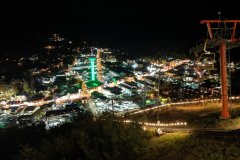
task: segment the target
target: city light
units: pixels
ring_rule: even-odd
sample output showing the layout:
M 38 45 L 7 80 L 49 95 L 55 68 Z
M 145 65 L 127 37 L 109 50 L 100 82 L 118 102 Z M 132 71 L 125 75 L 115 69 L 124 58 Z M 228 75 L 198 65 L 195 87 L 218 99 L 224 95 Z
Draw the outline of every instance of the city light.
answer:
M 153 127 L 168 127 L 175 126 L 173 127 L 187 126 L 187 122 L 182 122 L 168 123 L 156 123 L 142 122 L 137 122 L 141 125 Z M 132 123 L 135 121 L 129 120 L 125 120 L 122 122 L 127 123 Z
M 91 77 L 91 81 L 95 81 L 96 79 L 96 78 L 95 75 L 96 77 L 95 72 L 95 63 L 94 65 L 96 58 L 94 57 L 90 57 L 89 59 L 90 63 L 90 67 Z
M 196 104 L 200 104 L 208 102 L 218 102 L 221 100 L 219 99 L 215 98 L 213 99 L 197 100 L 187 101 L 172 103 L 162 104 L 162 105 L 149 108 L 136 111 L 135 111 L 129 114 L 132 115 L 147 112 L 145 111 L 155 110 L 159 108 L 157 107 L 174 107 L 176 105 L 185 105 Z M 232 96 L 234 97 L 229 97 L 229 99 L 234 99 L 232 100 L 240 99 L 240 96 Z

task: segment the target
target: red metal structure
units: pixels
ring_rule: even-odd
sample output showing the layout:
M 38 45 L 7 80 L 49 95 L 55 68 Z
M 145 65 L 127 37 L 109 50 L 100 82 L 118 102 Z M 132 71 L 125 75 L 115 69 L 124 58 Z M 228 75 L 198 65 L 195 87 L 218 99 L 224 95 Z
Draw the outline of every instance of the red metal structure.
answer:
M 236 31 L 237 23 L 240 23 L 240 20 L 203 20 L 199 23 L 204 24 L 208 25 L 207 26 L 208 31 L 210 39 L 210 45 L 219 46 L 220 56 L 220 63 L 221 83 L 222 92 L 221 95 L 222 105 L 222 109 L 220 118 L 225 119 L 230 118 L 230 116 L 228 108 L 228 95 L 227 76 L 227 63 L 226 52 L 227 46 L 229 50 L 230 49 L 234 47 L 239 46 L 239 41 L 236 37 Z M 217 25 L 219 26 L 215 28 L 211 25 Z M 218 31 L 221 31 L 221 34 L 218 33 Z M 228 25 L 231 27 L 226 27 Z

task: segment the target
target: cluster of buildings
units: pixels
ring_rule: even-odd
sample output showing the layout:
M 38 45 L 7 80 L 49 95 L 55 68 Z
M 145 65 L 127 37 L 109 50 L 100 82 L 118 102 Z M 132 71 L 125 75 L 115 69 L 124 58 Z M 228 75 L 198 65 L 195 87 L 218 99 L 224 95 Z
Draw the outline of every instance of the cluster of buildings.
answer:
M 0 125 L 2 127 L 15 125 L 24 126 L 43 122 L 47 129 L 75 120 L 79 115 L 88 114 L 96 117 L 106 112 L 112 112 L 118 116 L 143 108 L 169 103 L 193 99 L 216 97 L 220 96 L 220 90 L 219 73 L 214 74 L 204 67 L 204 61 L 201 62 L 196 60 L 167 58 L 158 60 L 141 58 L 129 60 L 125 54 L 108 48 L 97 48 L 84 42 L 79 46 L 74 46 L 72 42 L 60 37 L 58 34 L 55 34 L 43 45 L 45 55 L 36 55 L 26 58 L 22 58 L 17 62 L 19 66 L 24 67 L 28 66 L 28 70 L 31 76 L 35 91 L 34 95 L 25 94 L 21 99 L 9 89 L 10 85 L 0 85 L 0 97 L 9 92 L 9 98 L 2 99 L 0 105 Z M 237 68 L 230 64 L 230 67 Z

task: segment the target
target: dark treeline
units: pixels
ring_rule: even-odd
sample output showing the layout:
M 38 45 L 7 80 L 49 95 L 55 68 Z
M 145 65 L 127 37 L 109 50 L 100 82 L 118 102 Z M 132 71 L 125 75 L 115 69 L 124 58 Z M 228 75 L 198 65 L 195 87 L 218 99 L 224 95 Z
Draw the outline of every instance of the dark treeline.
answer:
M 36 160 L 53 160 L 68 159 L 66 160 L 77 159 L 81 160 L 84 159 L 113 159 L 117 160 L 124 159 L 138 159 L 144 152 L 148 136 L 147 135 L 138 124 L 133 123 L 127 125 L 120 122 L 111 120 L 112 119 L 92 121 L 88 119 L 86 120 L 79 120 L 71 124 L 66 124 L 48 131 L 44 129 L 43 125 L 24 128 L 21 129 L 17 128 L 12 128 L 4 130 L 1 130 L 0 137 L 0 156 L 5 159 Z

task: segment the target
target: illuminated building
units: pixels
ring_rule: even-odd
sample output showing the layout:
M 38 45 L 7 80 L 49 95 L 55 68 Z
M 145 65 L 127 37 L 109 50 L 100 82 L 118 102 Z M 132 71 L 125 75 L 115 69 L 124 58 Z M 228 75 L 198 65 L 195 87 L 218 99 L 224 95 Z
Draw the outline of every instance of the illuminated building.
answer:
M 95 71 L 95 63 L 94 65 L 96 58 L 95 57 L 91 57 L 89 58 L 90 66 L 90 75 L 91 75 L 90 79 L 91 81 L 95 81 L 96 80 Z
M 97 49 L 97 68 L 98 76 L 97 76 L 99 81 L 102 81 L 103 79 L 103 74 L 101 60 L 101 53 L 104 51 L 101 49 Z
M 59 36 L 61 35 L 57 34 L 53 34 L 53 35 L 50 39 L 50 41 L 59 42 L 66 40 L 65 39 Z
M 53 50 L 59 48 L 61 48 L 67 45 L 67 44 L 71 44 L 73 42 L 69 41 L 69 42 L 65 40 L 67 39 L 63 38 L 58 34 L 53 34 L 52 37 L 48 38 L 48 39 L 45 45 L 44 46 L 45 49 L 49 50 Z

